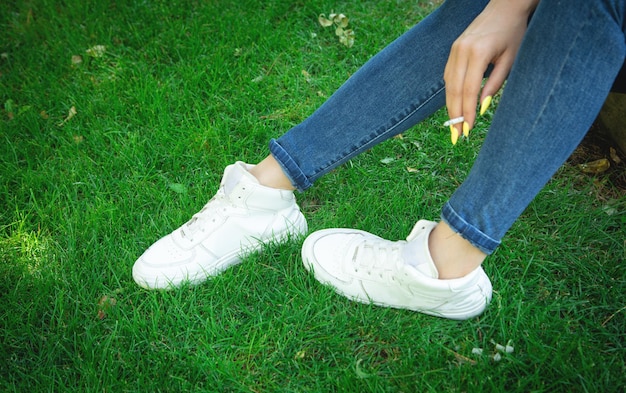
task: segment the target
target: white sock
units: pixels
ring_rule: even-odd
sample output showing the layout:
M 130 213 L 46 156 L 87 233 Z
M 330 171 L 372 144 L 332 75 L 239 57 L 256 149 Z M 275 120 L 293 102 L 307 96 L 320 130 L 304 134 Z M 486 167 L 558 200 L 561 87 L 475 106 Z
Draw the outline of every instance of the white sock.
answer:
M 438 272 L 428 248 L 428 238 L 429 232 L 425 232 L 406 244 L 402 252 L 403 253 L 403 257 L 406 263 L 414 267 L 423 274 L 429 277 L 437 279 L 438 277 Z

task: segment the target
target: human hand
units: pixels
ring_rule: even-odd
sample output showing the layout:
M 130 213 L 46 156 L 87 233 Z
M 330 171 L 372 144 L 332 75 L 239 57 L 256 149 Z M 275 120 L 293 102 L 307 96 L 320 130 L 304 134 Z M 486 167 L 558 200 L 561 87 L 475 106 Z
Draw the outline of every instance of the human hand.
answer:
M 485 111 L 491 102 L 491 98 L 502 86 L 512 66 L 527 28 L 528 17 L 539 0 L 492 0 L 453 44 L 444 72 L 444 79 L 446 86 L 446 104 L 450 119 L 464 118 L 461 123 L 450 125 L 452 144 L 456 143 L 461 130 L 466 137 L 473 126 L 476 115 L 477 98 L 480 92 L 481 114 Z M 490 64 L 494 66 L 481 92 L 481 86 L 485 72 Z

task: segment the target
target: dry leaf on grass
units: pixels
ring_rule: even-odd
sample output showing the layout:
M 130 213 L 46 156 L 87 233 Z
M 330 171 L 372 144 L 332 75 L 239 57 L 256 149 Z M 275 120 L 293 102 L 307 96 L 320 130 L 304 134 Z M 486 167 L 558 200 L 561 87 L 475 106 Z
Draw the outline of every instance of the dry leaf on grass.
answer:
M 74 117 L 77 113 L 76 107 L 74 106 L 73 106 L 69 109 L 67 117 L 61 122 L 57 125 L 59 126 L 62 126 Z
M 347 16 L 341 13 L 331 13 L 327 18 L 325 14 L 320 14 L 318 17 L 318 21 L 322 27 L 330 27 L 335 26 L 335 35 L 339 37 L 339 42 L 348 47 L 352 47 L 354 43 L 354 33 L 352 29 L 347 29 L 349 22 L 349 20 Z

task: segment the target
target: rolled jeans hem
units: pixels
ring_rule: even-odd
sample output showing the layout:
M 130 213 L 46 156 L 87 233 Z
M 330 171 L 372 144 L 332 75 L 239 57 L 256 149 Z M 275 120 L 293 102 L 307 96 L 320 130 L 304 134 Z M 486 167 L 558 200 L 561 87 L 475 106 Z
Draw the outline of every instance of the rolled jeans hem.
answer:
M 271 139 L 269 143 L 269 148 L 272 155 L 283 169 L 283 171 L 294 187 L 300 192 L 302 192 L 312 186 L 312 184 L 302 170 L 296 163 L 288 152 L 280 145 L 276 139 Z
M 442 208 L 441 217 L 442 220 L 451 227 L 451 229 L 457 233 L 466 240 L 483 252 L 488 255 L 492 254 L 501 242 L 492 238 L 481 231 L 458 214 L 448 201 Z

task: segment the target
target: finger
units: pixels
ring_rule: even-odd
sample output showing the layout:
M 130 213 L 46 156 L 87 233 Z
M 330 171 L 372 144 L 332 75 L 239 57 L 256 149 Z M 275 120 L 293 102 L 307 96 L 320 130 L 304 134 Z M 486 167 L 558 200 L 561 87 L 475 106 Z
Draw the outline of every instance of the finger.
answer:
M 488 96 L 493 96 L 502 86 L 508 75 L 508 70 L 503 67 L 496 67 L 492 71 L 483 88 L 481 95 L 481 101 Z
M 467 136 L 474 124 L 476 116 L 476 110 L 478 98 L 481 91 L 485 72 L 489 65 L 490 58 L 485 51 L 487 49 L 480 46 L 474 46 L 471 55 L 465 77 L 463 91 L 462 115 L 465 119 L 463 126 L 464 135 Z
M 462 112 L 462 95 L 466 69 L 467 69 L 467 58 L 457 51 L 454 45 L 444 71 L 444 76 L 446 99 L 446 107 L 450 118 L 455 118 L 461 116 Z
M 466 121 L 463 124 L 463 132 L 465 136 L 467 136 L 475 121 L 477 103 L 483 79 L 484 71 L 480 65 L 474 63 L 467 71 L 464 83 L 462 109 L 462 115 Z
M 462 115 L 463 109 L 463 89 L 466 71 L 468 64 L 468 59 L 464 52 L 458 48 L 458 43 L 454 43 L 452 47 L 450 56 L 446 65 L 444 72 L 444 78 L 446 89 L 446 106 L 449 118 L 453 120 L 457 119 Z M 462 122 L 453 121 L 450 125 L 451 141 L 455 145 L 462 129 Z
M 500 63 L 493 67 L 493 69 L 482 90 L 480 100 L 480 108 L 479 115 L 482 116 L 486 111 L 491 103 L 492 97 L 500 90 L 509 74 L 510 66 L 511 65 Z

